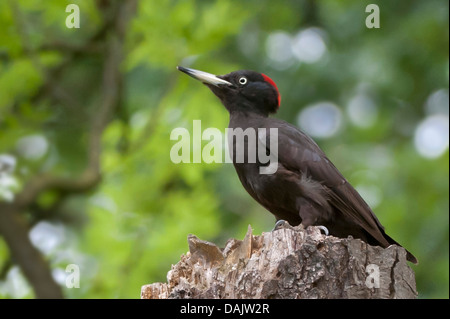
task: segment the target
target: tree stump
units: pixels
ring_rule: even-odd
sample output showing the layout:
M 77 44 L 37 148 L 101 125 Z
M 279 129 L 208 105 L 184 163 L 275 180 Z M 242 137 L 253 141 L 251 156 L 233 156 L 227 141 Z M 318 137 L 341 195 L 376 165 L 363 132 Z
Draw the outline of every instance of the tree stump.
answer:
M 358 239 L 349 238 L 339 238 L 323 235 L 318 227 L 309 227 L 305 230 L 300 227 L 292 227 L 286 224 L 282 228 L 259 236 L 252 235 L 251 226 L 243 240 L 230 239 L 222 250 L 214 244 L 200 239 L 193 235 L 188 236 L 189 250 L 167 274 L 167 283 L 156 283 L 142 286 L 141 295 L 142 299 L 215 298 L 291 298 L 408 298 L 416 298 L 417 294 L 414 273 L 407 263 L 405 250 L 401 247 L 393 245 L 385 249 L 377 246 L 371 246 Z

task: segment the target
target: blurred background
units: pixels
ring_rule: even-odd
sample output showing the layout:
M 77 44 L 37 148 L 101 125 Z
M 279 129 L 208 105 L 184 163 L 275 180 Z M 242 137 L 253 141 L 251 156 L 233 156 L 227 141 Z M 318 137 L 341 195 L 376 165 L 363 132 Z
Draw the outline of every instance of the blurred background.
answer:
M 416 255 L 420 263 L 414 269 L 420 298 L 449 298 L 449 31 L 448 1 L 377 1 L 380 11 L 380 29 L 366 28 L 366 7 L 371 1 L 256 0 L 246 1 L 169 1 L 47 0 L 2 0 L 0 8 L 0 298 L 29 298 L 61 295 L 67 298 L 139 298 L 141 285 L 166 280 L 167 270 L 188 250 L 187 234 L 222 245 L 231 237 L 242 239 L 250 223 L 256 234 L 273 229 L 274 218 L 251 198 L 242 187 L 231 164 L 172 164 L 169 154 L 175 142 L 168 139 L 173 128 L 182 127 L 192 130 L 192 120 L 202 119 L 202 128 L 217 127 L 223 132 L 228 123 L 228 114 L 219 101 L 207 88 L 176 70 L 177 64 L 217 74 L 225 74 L 238 69 L 251 69 L 269 75 L 277 84 L 282 96 L 281 108 L 275 116 L 295 124 L 313 137 L 347 179 L 353 184 L 372 207 L 389 234 Z M 80 10 L 80 28 L 66 28 L 66 5 L 76 3 Z M 80 272 L 80 288 L 66 289 L 68 264 L 78 265 Z

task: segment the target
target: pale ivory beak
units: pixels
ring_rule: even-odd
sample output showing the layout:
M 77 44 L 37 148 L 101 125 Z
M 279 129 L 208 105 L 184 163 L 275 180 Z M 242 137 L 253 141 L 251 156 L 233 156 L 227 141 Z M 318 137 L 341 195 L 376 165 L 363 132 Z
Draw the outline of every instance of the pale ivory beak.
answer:
M 187 74 L 195 79 L 200 81 L 206 84 L 210 84 L 215 86 L 224 85 L 233 86 L 233 84 L 227 81 L 220 78 L 215 75 L 205 72 L 193 69 L 181 67 L 182 66 L 177 66 L 178 70 Z

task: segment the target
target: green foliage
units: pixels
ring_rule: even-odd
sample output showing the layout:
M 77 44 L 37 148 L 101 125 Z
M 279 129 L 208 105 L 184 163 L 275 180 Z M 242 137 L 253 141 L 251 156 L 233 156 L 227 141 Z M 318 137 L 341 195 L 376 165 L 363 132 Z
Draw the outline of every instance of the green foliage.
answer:
M 137 10 L 126 31 L 120 102 L 102 135 L 102 181 L 95 189 L 75 194 L 62 194 L 54 190 L 42 193 L 34 205 L 23 212 L 31 227 L 44 221 L 63 226 L 63 237 L 52 250 L 44 252 L 53 270 L 63 272 L 68 263 L 79 264 L 81 271 L 81 289 L 64 289 L 65 296 L 75 298 L 138 298 L 141 285 L 164 280 L 168 269 L 188 250 L 186 238 L 189 233 L 224 244 L 229 237 L 243 238 L 249 223 L 257 234 L 273 227 L 274 218 L 246 194 L 230 164 L 175 164 L 170 161 L 170 150 L 175 142 L 169 139 L 172 129 L 183 126 L 192 132 L 192 121 L 202 119 L 202 128 L 215 127 L 224 132 L 229 115 L 207 88 L 178 72 L 175 67 L 181 64 L 221 75 L 239 69 L 253 69 L 267 74 L 276 81 L 282 95 L 282 106 L 277 116 L 295 124 L 301 110 L 312 103 L 331 101 L 341 109 L 342 125 L 334 135 L 317 141 L 337 167 L 372 205 L 387 232 L 417 256 L 421 264 L 414 268 L 420 298 L 448 298 L 449 160 L 448 150 L 434 159 L 421 157 L 414 146 L 414 130 L 428 114 L 425 106 L 430 95 L 437 90 L 448 90 L 448 1 L 380 1 L 381 29 L 367 29 L 364 24 L 367 1 L 181 1 L 139 1 Z M 109 16 L 99 1 L 72 1 L 80 6 L 81 29 L 65 28 L 67 1 L 22 1 L 0 1 L 0 153 L 12 154 L 18 160 L 13 176 L 17 184 L 13 191 L 17 193 L 29 180 L 43 172 L 65 177 L 76 177 L 86 166 L 89 150 L 89 128 L 102 103 L 102 70 L 105 60 L 101 29 Z M 275 32 L 283 32 L 292 37 L 309 26 L 319 29 L 326 47 L 325 56 L 315 63 L 304 63 L 292 58 L 287 67 L 278 65 L 268 57 L 268 37 Z M 352 122 L 347 106 L 356 93 L 368 95 L 377 107 L 374 123 L 363 128 Z M 6 244 L 0 238 L 0 297 L 10 298 L 18 295 L 7 286 L 8 274 L 13 264 Z M 49 145 L 41 156 L 30 156 L 18 146 L 20 140 L 31 135 L 43 137 Z M 33 297 L 31 289 L 19 297 Z

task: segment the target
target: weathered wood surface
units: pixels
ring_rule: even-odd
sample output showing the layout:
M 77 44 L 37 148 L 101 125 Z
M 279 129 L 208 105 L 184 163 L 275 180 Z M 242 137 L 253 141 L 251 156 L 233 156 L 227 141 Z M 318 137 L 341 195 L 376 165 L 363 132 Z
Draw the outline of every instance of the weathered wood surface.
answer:
M 414 273 L 407 263 L 405 249 L 394 245 L 385 249 L 369 245 L 358 239 L 348 238 L 344 239 L 323 235 L 317 227 L 302 228 L 285 225 L 280 229 L 257 236 L 253 235 L 250 225 L 244 240 L 230 239 L 222 250 L 212 243 L 201 240 L 190 234 L 188 238 L 189 250 L 167 274 L 167 283 L 156 283 L 143 286 L 141 292 L 142 299 L 191 298 L 370 298 L 416 298 L 417 294 Z

